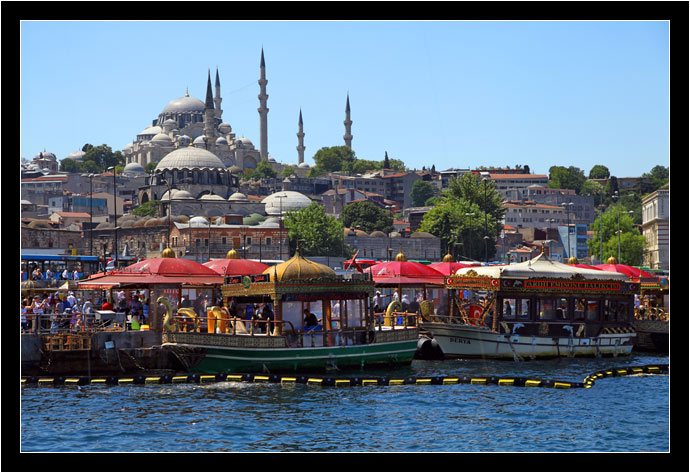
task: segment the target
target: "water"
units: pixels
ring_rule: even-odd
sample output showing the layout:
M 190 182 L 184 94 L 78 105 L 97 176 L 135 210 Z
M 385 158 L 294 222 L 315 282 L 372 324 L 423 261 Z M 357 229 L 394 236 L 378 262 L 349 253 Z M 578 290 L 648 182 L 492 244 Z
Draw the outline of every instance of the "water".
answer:
M 492 385 L 425 385 L 332 387 L 224 382 L 212 384 L 36 387 L 21 387 L 21 452 L 665 452 L 669 450 L 669 375 L 646 375 L 598 379 L 591 389 L 559 389 L 512 387 Z M 373 376 L 405 377 L 482 375 L 519 376 L 575 382 L 596 371 L 616 367 L 669 363 L 667 356 L 640 355 L 601 359 L 568 359 L 527 362 L 469 360 L 413 361 L 412 366 L 388 372 L 370 371 Z M 342 374 L 363 376 L 360 371 Z

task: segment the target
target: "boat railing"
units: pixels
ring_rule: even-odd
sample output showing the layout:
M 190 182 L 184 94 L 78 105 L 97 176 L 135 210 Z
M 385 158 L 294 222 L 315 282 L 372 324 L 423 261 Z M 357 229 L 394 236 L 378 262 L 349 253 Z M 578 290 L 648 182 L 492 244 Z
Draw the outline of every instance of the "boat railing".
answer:
M 635 320 L 644 320 L 665 321 L 669 321 L 669 313 L 660 307 L 644 307 L 642 308 L 635 308 L 634 314 Z
M 73 313 L 47 313 L 39 314 L 33 313 L 31 314 L 25 314 L 26 320 L 26 327 L 22 327 L 22 333 L 41 334 L 41 335 L 86 332 L 111 331 L 124 331 L 129 324 L 124 316 L 118 319 L 99 319 L 93 314 L 77 314 L 76 318 Z

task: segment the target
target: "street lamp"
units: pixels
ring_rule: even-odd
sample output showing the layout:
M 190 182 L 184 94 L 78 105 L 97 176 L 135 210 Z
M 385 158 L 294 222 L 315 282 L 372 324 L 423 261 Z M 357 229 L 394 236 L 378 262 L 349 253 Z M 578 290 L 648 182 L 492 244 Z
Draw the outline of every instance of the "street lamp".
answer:
M 485 217 L 485 234 L 484 238 L 485 242 L 485 262 L 488 263 L 488 226 L 487 203 L 487 184 L 488 178 L 484 177 L 482 181 L 484 185 L 484 206 L 483 210 Z
M 469 255 L 470 259 L 474 260 L 473 256 L 472 247 L 472 232 L 473 228 L 472 223 L 472 217 L 476 215 L 473 211 L 472 213 L 465 213 L 465 216 L 469 216 L 470 218 L 470 227 L 469 250 Z
M 282 252 L 283 230 L 283 217 L 282 204 L 282 200 L 288 196 L 286 195 L 280 195 L 275 197 L 279 200 L 279 209 L 280 213 L 279 224 L 279 259 L 282 259 Z
M 93 187 L 92 182 L 95 175 L 92 173 L 87 174 L 82 174 L 81 177 L 88 177 L 90 182 L 89 206 L 90 210 L 90 225 L 89 229 L 90 243 L 90 248 L 89 255 L 93 257 L 93 197 Z
M 114 248 L 115 258 L 114 269 L 118 269 L 118 240 L 117 219 L 117 215 L 116 194 L 117 196 L 116 187 L 116 172 L 115 165 L 107 168 L 108 172 L 112 170 L 113 176 L 113 181 L 114 187 L 113 191 L 114 223 L 114 230 L 115 228 L 114 237 Z

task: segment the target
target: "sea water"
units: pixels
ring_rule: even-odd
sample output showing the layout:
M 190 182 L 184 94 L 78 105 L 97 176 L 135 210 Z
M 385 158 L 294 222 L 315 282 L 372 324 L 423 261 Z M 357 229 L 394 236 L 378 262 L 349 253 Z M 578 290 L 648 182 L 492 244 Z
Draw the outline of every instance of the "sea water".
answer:
M 47 387 L 27 386 L 20 388 L 20 448 L 22 452 L 668 452 L 670 447 L 669 410 L 670 375 L 637 375 L 598 379 L 590 389 L 555 389 L 472 384 L 328 387 L 299 384 L 222 382 L 210 384 L 150 385 L 98 385 Z M 328 376 L 387 376 L 391 377 L 458 376 L 509 376 L 580 382 L 589 374 L 607 368 L 669 363 L 668 356 L 634 354 L 626 357 L 515 362 L 476 360 L 413 361 L 411 366 L 385 371 L 332 373 Z

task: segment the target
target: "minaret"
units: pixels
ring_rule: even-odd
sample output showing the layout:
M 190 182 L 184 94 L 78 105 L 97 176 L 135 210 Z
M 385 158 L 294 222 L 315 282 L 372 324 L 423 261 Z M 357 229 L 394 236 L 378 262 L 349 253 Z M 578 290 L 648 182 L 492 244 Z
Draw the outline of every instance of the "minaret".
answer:
M 351 147 L 353 136 L 351 133 L 351 128 L 352 122 L 350 118 L 350 110 L 349 95 L 348 91 L 345 113 L 346 111 L 346 118 L 344 122 L 346 134 L 344 135 L 345 145 L 346 146 L 351 149 Z
M 215 95 L 214 102 L 216 111 L 215 115 L 220 121 L 222 118 L 222 114 L 221 103 L 222 101 L 220 89 L 220 83 L 219 76 L 218 67 L 216 68 L 215 87 Z
M 304 152 L 305 148 L 304 143 L 304 138 L 305 134 L 303 131 L 303 124 L 301 108 L 300 107 L 297 138 L 298 136 L 298 145 L 296 148 L 298 152 L 298 164 L 302 164 L 304 161 Z
M 205 104 L 204 119 L 204 134 L 206 138 L 206 149 L 211 150 L 212 151 L 215 144 L 215 111 L 214 107 L 211 82 L 210 73 L 210 69 L 209 69 Z
M 267 83 L 263 47 L 261 53 L 260 74 L 260 78 L 258 82 L 260 86 L 260 93 L 258 97 L 260 101 L 260 106 L 258 110 L 260 117 L 260 155 L 262 159 L 268 159 L 267 121 L 267 114 L 269 110 L 267 107 L 267 100 L 268 96 L 266 93 L 266 87 Z

